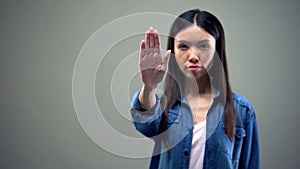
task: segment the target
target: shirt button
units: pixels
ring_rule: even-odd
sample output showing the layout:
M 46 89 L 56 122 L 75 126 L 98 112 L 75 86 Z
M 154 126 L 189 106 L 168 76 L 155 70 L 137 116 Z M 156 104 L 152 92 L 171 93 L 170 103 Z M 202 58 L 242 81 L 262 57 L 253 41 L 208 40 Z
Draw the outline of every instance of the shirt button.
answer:
M 189 152 L 188 154 L 188 151 L 184 151 L 184 156 L 188 156 Z

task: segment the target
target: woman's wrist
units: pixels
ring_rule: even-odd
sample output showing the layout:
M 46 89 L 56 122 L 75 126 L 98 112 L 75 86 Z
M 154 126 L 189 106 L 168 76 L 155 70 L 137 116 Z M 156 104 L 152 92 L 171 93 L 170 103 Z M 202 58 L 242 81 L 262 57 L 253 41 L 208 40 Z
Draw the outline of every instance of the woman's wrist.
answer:
M 157 86 L 155 83 L 155 85 L 153 84 L 145 84 L 144 83 L 143 88 L 145 91 L 148 91 L 148 93 L 152 92 L 153 90 L 154 92 Z
M 141 91 L 139 96 L 139 100 L 141 104 L 141 106 L 143 109 L 147 109 L 148 110 L 152 108 L 155 104 L 156 103 L 156 99 L 155 92 L 157 85 L 149 85 L 144 84 Z

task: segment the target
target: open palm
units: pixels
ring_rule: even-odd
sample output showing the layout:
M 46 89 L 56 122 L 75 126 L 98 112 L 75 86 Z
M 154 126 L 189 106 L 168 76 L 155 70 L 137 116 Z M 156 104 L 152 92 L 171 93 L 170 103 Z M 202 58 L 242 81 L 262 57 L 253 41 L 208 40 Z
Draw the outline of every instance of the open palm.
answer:
M 165 58 L 162 58 L 160 46 L 160 40 L 158 32 L 152 28 L 151 28 L 146 32 L 145 39 L 144 41 L 143 39 L 140 45 L 140 68 L 142 76 L 142 80 L 144 84 L 149 85 L 155 86 L 162 81 L 165 73 L 167 69 L 167 66 L 168 60 L 170 56 L 170 51 L 167 51 L 164 57 Z

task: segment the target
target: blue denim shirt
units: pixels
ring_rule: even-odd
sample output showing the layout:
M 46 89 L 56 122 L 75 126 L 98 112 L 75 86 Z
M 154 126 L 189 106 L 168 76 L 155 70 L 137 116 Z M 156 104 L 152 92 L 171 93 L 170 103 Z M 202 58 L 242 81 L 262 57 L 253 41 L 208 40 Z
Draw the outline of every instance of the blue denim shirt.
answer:
M 217 101 L 217 94 L 207 116 L 206 123 L 206 139 L 203 169 L 260 169 L 260 154 L 258 132 L 256 119 L 254 110 L 250 103 L 243 96 L 233 93 L 233 98 L 236 111 L 236 118 L 235 138 L 232 142 L 226 134 L 224 130 L 224 116 L 223 118 L 224 105 Z M 131 112 L 135 128 L 140 132 L 154 141 L 155 145 L 150 165 L 150 169 L 188 169 L 193 135 L 193 117 L 188 102 L 186 98 L 180 98 L 169 111 L 168 116 L 168 134 L 172 150 L 167 152 L 167 148 L 159 132 L 159 127 L 161 119 L 162 109 L 162 105 L 160 104 L 161 96 L 156 95 L 157 100 L 155 106 L 151 109 L 144 113 L 141 109 L 140 104 L 138 99 L 139 91 L 133 96 Z

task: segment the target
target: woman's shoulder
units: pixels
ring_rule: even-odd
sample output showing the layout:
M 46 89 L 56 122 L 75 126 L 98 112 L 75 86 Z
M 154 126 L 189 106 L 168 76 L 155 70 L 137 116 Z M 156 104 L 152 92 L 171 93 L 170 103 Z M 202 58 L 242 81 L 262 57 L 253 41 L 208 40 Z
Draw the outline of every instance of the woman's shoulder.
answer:
M 255 116 L 255 112 L 253 107 L 252 105 L 246 97 L 234 92 L 233 91 L 232 96 L 233 100 L 236 111 L 236 116 L 246 120 L 253 116 Z
M 232 95 L 233 100 L 236 105 L 237 103 L 237 106 L 241 106 L 251 109 L 253 109 L 253 106 L 252 105 L 245 96 L 241 95 L 237 93 L 233 92 Z

